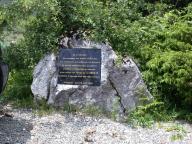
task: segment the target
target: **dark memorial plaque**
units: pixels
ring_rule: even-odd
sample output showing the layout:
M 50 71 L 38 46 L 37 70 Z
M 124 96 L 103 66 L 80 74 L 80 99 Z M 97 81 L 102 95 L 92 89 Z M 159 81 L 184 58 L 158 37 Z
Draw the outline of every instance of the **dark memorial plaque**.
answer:
M 92 49 L 78 48 L 75 48 L 71 49 L 60 49 L 58 61 L 57 65 L 59 74 L 58 77 L 58 84 L 77 85 L 85 85 L 98 86 L 100 85 L 101 77 L 101 50 L 99 49 Z

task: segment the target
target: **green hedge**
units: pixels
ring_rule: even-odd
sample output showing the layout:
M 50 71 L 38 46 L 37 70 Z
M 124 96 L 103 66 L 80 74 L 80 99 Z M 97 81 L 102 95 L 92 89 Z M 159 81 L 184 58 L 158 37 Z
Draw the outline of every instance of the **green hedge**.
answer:
M 109 41 L 114 50 L 123 56 L 127 55 L 134 58 L 142 72 L 145 80 L 152 94 L 159 100 L 167 100 L 179 108 L 192 108 L 192 31 L 192 3 L 186 0 L 183 4 L 179 1 L 167 1 L 129 0 L 107 0 L 103 1 L 99 0 L 44 0 L 41 1 L 37 0 L 32 1 L 26 0 L 15 0 L 13 4 L 5 7 L 0 7 L 0 22 L 6 20 L 9 25 L 9 31 L 23 34 L 23 38 L 10 46 L 6 54 L 6 60 L 10 65 L 12 70 L 20 72 L 22 70 L 33 69 L 35 65 L 45 53 L 49 53 L 58 49 L 58 38 L 61 36 L 70 36 L 75 33 L 79 33 L 79 37 L 86 37 L 98 41 Z M 15 83 L 19 80 L 15 78 Z

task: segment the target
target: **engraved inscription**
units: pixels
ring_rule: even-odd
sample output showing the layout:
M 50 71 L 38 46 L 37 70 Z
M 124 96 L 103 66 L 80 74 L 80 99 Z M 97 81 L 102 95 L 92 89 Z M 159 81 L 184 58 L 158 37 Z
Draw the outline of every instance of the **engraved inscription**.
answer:
M 58 84 L 81 85 L 87 85 L 98 86 L 100 85 L 101 77 L 101 50 L 99 49 L 88 49 L 78 48 L 74 48 L 72 49 L 60 49 L 59 56 L 57 64 L 59 74 L 58 79 Z

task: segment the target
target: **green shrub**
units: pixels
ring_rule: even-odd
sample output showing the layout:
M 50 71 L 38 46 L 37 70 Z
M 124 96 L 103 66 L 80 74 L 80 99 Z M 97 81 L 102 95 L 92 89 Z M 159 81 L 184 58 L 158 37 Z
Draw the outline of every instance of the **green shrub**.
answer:
M 142 64 L 143 74 L 145 79 L 153 94 L 160 96 L 161 99 L 167 99 L 174 105 L 178 107 L 184 107 L 189 109 L 192 105 L 191 88 L 192 74 L 191 76 L 192 71 L 191 66 L 192 68 L 192 45 L 191 41 L 192 33 L 191 24 L 189 24 L 189 20 L 192 15 L 188 10 L 191 9 L 191 4 L 182 14 L 177 11 L 170 12 L 165 14 L 164 17 L 160 18 L 159 25 L 153 32 L 152 40 L 142 48 L 141 47 L 140 52 L 138 55 L 140 60 Z
M 11 75 L 15 75 L 15 73 L 19 73 L 21 78 L 13 78 L 14 84 L 19 83 L 23 76 L 22 71 L 32 70 L 36 64 L 45 53 L 50 53 L 58 49 L 58 39 L 62 36 L 71 36 L 75 33 L 80 34 L 77 36 L 92 39 L 98 41 L 108 41 L 117 53 L 122 57 L 127 56 L 134 57 L 138 62 L 146 83 L 157 101 L 170 102 L 174 108 L 188 109 L 191 112 L 192 102 L 191 88 L 192 78 L 192 22 L 192 3 L 187 0 L 183 1 L 179 0 L 177 1 L 163 0 L 159 1 L 147 0 L 117 0 L 119 1 L 107 0 L 103 1 L 99 0 L 41 0 L 43 1 L 36 0 L 32 1 L 26 0 L 16 0 L 11 4 L 0 8 L 0 23 L 7 22 L 9 32 L 18 33 L 24 36 L 15 43 L 11 44 L 6 53 L 5 58 L 9 64 L 11 69 Z M 6 39 L 2 33 L 0 33 L 0 40 Z M 31 83 L 31 77 L 27 77 L 26 81 Z M 147 115 L 147 119 L 151 119 L 151 115 Z M 26 91 L 30 91 L 28 86 Z M 18 90 L 15 86 L 13 89 Z M 31 72 L 26 74 L 31 75 Z
M 155 123 L 153 122 L 162 121 L 168 121 L 173 120 L 177 117 L 177 113 L 173 110 L 171 112 L 168 108 L 170 107 L 163 102 L 158 101 L 154 101 L 149 104 L 147 104 L 143 106 L 139 106 L 127 116 L 127 122 L 128 122 L 133 125 L 132 126 L 150 127 Z
M 31 70 L 23 70 L 15 71 L 13 70 L 9 75 L 8 85 L 7 86 L 4 93 L 3 93 L 5 100 L 9 100 L 13 102 L 15 106 L 27 107 L 31 107 L 33 104 L 33 97 L 30 89 L 31 83 L 31 78 L 32 80 L 31 74 Z

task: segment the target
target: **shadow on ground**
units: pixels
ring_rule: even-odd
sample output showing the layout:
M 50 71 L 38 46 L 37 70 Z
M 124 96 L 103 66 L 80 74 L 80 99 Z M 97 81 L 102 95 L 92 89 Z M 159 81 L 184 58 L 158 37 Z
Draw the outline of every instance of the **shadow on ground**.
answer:
M 33 125 L 25 120 L 17 120 L 13 118 L 3 116 L 5 117 L 0 117 L 0 144 L 15 144 L 17 143 L 21 144 L 25 144 L 31 137 L 30 131 L 32 130 L 33 126 Z

